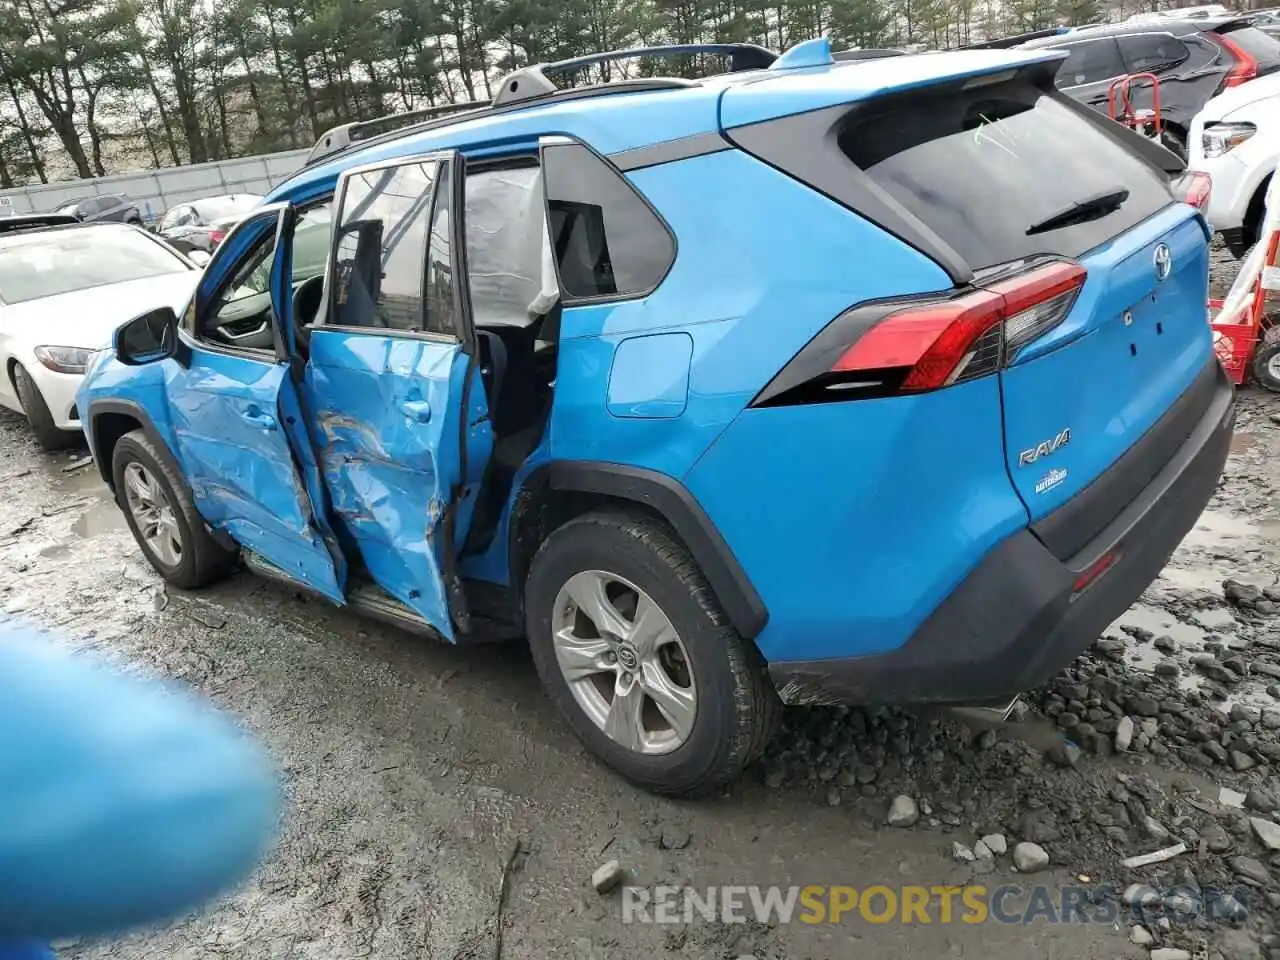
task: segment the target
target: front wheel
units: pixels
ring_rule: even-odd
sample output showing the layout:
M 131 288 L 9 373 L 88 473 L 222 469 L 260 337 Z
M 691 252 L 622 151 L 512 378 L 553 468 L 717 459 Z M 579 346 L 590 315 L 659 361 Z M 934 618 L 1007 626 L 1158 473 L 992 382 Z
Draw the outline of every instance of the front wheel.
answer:
M 150 564 L 169 584 L 188 589 L 205 586 L 222 578 L 231 568 L 235 555 L 217 542 L 206 529 L 194 505 L 186 484 L 142 430 L 135 430 L 118 440 L 113 452 L 112 469 L 117 501 L 136 540 Z
M 781 707 L 757 651 L 730 626 L 695 563 L 667 528 L 643 516 L 613 512 L 585 514 L 553 532 L 535 556 L 526 581 L 526 622 L 533 655 L 543 685 L 583 744 L 626 778 L 658 793 L 676 796 L 706 794 L 735 779 L 763 750 L 776 726 Z
M 56 426 L 54 417 L 35 382 L 25 368 L 17 366 L 13 372 L 15 390 L 31 430 L 42 449 L 52 451 L 74 448 L 84 441 L 80 433 L 61 429 Z
M 1280 326 L 1274 326 L 1267 330 L 1256 348 L 1251 366 L 1254 380 L 1263 388 L 1274 393 L 1280 393 Z

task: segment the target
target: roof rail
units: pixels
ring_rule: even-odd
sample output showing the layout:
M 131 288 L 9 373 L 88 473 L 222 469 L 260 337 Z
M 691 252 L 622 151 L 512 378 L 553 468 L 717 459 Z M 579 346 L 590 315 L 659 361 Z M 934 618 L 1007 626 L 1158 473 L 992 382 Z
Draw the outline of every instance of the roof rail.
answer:
M 559 88 L 548 79 L 549 75 L 570 72 L 597 64 L 641 57 L 661 57 L 700 54 L 727 55 L 730 59 L 730 72 L 768 68 L 778 58 L 777 54 L 763 47 L 744 43 L 703 43 L 640 47 L 596 53 L 555 62 L 531 65 L 514 71 L 503 78 L 498 92 L 493 101 L 495 107 L 528 101 L 559 92 Z
M 1055 27 L 1009 36 L 963 46 L 959 49 L 1002 49 L 1017 46 L 1023 43 L 1067 33 L 1072 31 L 1067 27 Z
M 393 122 L 407 122 L 417 119 L 430 119 L 434 117 L 481 110 L 489 106 L 491 101 L 469 101 L 465 102 L 439 105 L 398 113 L 389 114 L 366 121 L 356 121 L 334 127 L 328 130 L 319 138 L 309 154 L 304 165 L 308 166 L 343 150 L 358 139 L 356 135 L 372 127 Z

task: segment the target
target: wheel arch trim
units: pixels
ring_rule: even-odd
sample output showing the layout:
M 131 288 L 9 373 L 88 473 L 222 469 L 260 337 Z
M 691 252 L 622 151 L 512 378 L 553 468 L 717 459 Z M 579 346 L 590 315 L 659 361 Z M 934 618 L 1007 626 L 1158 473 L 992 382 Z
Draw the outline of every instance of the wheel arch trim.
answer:
M 99 417 L 105 414 L 118 414 L 128 416 L 137 421 L 144 432 L 160 454 L 168 460 L 167 464 L 180 478 L 185 475 L 167 443 L 144 407 L 134 401 L 118 399 L 98 399 L 91 402 L 86 416 L 82 421 L 84 432 L 103 480 L 114 493 L 115 489 L 112 464 L 101 455 L 97 439 Z
M 768 610 L 745 571 L 711 519 L 683 484 L 668 475 L 644 468 L 609 462 L 569 460 L 554 460 L 547 465 L 549 484 L 555 490 L 602 495 L 639 504 L 652 510 L 666 521 L 689 550 L 733 626 L 744 639 L 753 640 L 763 629 L 768 620 Z

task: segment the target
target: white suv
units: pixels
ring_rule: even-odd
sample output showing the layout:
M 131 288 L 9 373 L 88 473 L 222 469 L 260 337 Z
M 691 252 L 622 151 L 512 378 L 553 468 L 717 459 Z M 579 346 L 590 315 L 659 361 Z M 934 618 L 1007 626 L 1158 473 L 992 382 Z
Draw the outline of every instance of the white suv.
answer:
M 1209 100 L 1193 121 L 1189 137 L 1189 168 L 1209 173 L 1213 181 L 1207 216 L 1216 231 L 1220 232 L 1232 254 L 1238 258 L 1257 241 L 1262 222 L 1263 203 L 1268 183 L 1280 159 L 1280 74 L 1271 74 L 1229 89 Z

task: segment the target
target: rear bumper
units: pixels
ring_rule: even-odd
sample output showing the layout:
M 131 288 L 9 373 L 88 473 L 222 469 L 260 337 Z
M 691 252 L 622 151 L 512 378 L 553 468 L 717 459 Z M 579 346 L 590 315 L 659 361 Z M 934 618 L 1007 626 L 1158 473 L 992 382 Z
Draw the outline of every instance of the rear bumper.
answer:
M 971 704 L 997 703 L 1049 680 L 1091 644 L 1110 623 L 1125 611 L 1157 576 L 1211 498 L 1223 470 L 1234 426 L 1234 390 L 1215 359 L 1168 413 L 1116 464 L 1052 516 L 1000 542 L 900 648 L 888 653 L 860 658 L 770 663 L 769 671 L 783 701 L 792 704 L 904 702 Z M 1060 513 L 1078 531 L 1080 522 L 1101 517 L 1096 534 L 1077 548 L 1074 537 L 1053 523 Z M 1079 574 L 1114 552 L 1116 558 L 1104 573 L 1078 594 L 1073 591 Z M 1149 478 L 1136 492 L 1130 493 L 1134 472 Z M 1069 543 L 1071 554 L 1060 558 Z

